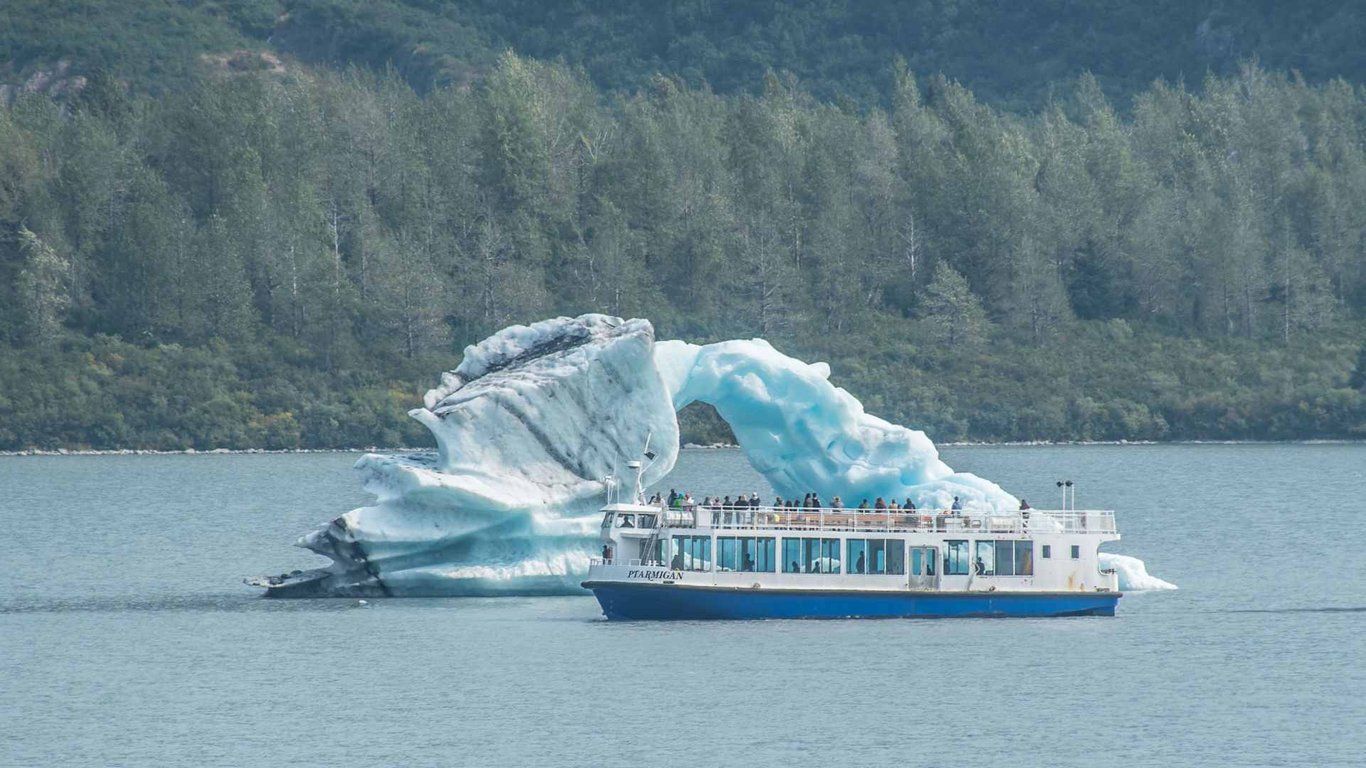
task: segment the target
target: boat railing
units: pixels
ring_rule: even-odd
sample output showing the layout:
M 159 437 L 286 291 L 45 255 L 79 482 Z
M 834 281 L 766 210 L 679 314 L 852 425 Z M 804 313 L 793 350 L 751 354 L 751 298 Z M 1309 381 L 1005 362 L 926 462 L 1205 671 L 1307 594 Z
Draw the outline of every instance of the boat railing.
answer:
M 840 508 L 740 507 L 725 508 L 698 506 L 670 509 L 659 517 L 658 527 L 708 527 L 724 530 L 768 530 L 772 529 L 826 531 L 932 532 L 1021 533 L 1115 533 L 1117 529 L 1113 510 L 1019 510 L 997 511 L 934 509 L 895 509 L 877 510 Z

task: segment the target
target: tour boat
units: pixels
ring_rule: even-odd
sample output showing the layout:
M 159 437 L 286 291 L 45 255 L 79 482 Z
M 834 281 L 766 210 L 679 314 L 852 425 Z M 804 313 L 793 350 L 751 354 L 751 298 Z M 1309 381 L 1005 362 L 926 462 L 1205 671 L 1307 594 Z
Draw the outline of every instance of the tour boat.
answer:
M 1113 616 L 1120 596 L 1117 573 L 1100 565 L 1099 545 L 1119 539 L 1113 512 L 1071 509 L 1000 511 L 926 510 L 877 510 L 832 508 L 667 506 L 645 503 L 638 481 L 635 499 L 628 503 L 610 503 L 601 509 L 601 558 L 594 558 L 583 586 L 595 594 L 607 619 L 752 619 Z

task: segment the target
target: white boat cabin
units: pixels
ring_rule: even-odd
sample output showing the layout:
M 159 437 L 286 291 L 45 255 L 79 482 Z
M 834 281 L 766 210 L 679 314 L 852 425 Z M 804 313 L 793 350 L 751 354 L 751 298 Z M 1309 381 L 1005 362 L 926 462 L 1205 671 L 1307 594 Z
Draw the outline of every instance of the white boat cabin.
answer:
M 636 503 L 615 503 L 602 508 L 600 557 L 592 562 L 595 578 L 624 581 L 666 581 L 700 586 L 808 590 L 905 591 L 1118 592 L 1118 576 L 1100 565 L 1098 549 L 1102 543 L 1119 540 L 1113 512 L 1089 510 L 994 512 L 989 513 L 942 510 L 855 510 L 839 508 L 709 507 L 672 508 Z

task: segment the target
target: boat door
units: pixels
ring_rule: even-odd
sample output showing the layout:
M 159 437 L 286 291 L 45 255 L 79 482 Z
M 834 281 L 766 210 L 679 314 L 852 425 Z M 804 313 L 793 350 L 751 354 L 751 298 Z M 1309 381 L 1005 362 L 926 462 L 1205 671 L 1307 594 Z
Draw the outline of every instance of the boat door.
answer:
M 937 568 L 938 548 L 933 546 L 912 546 L 909 551 L 908 566 L 908 588 L 914 590 L 932 591 L 938 588 Z

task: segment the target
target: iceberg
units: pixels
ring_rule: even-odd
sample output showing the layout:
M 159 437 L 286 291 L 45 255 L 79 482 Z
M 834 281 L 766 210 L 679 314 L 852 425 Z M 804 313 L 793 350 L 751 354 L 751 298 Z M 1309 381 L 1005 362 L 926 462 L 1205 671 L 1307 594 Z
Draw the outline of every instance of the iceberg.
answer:
M 1149 574 L 1143 561 L 1135 557 L 1105 552 L 1099 552 L 1099 561 L 1102 567 L 1115 570 L 1119 580 L 1119 589 L 1123 592 L 1136 592 L 1174 590 L 1179 588 L 1174 584 Z
M 956 495 L 969 510 L 1015 509 L 1019 501 L 994 483 L 947 467 L 926 434 L 869 415 L 854 396 L 830 383 L 830 366 L 785 356 L 761 338 L 704 345 L 656 340 L 649 321 L 589 314 L 509 327 L 464 350 L 463 360 L 409 414 L 433 433 L 437 451 L 402 455 L 367 454 L 355 464 L 364 488 L 375 496 L 374 504 L 350 511 L 302 537 L 296 544 L 331 559 L 326 567 L 248 581 L 279 597 L 575 594 L 597 546 L 598 509 L 628 473 L 626 462 L 649 455 L 642 479 L 647 486 L 665 477 L 678 455 L 677 411 L 695 401 L 711 404 L 730 425 L 746 458 L 780 495 L 796 498 L 814 490 L 827 499 L 839 494 L 852 504 L 863 498 L 911 498 L 921 507 L 946 507 Z M 1140 561 L 1116 555 L 1120 577 L 1167 584 L 1146 574 Z

